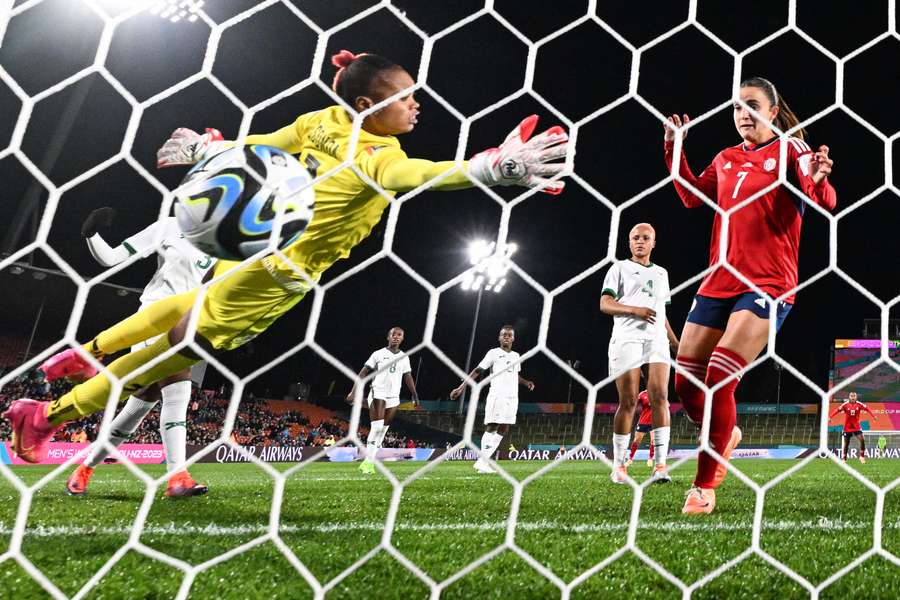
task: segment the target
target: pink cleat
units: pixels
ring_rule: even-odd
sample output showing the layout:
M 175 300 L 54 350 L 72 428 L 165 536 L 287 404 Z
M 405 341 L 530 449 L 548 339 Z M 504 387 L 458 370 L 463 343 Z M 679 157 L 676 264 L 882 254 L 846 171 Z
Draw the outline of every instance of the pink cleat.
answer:
M 62 378 L 70 378 L 79 382 L 87 380 L 97 374 L 98 370 L 85 359 L 73 348 L 69 348 L 52 356 L 38 368 L 44 373 L 46 381 L 52 381 Z
M 742 432 L 740 428 L 736 426 L 732 430 L 732 435 L 726 447 L 722 453 L 722 456 L 725 461 L 729 461 L 734 450 L 742 440 Z M 712 485 L 714 489 L 718 487 L 727 475 L 727 469 L 725 465 L 721 463 L 718 463 Z
M 32 463 L 40 463 L 46 458 L 49 451 L 48 445 L 58 427 L 49 423 L 46 416 L 47 403 L 29 399 L 21 399 L 11 403 L 10 407 L 2 416 L 10 421 L 12 429 L 12 448 L 14 453 L 24 461 Z
M 702 489 L 695 486 L 692 486 L 687 495 L 682 511 L 683 514 L 690 515 L 708 514 L 714 511 L 716 501 L 715 489 Z

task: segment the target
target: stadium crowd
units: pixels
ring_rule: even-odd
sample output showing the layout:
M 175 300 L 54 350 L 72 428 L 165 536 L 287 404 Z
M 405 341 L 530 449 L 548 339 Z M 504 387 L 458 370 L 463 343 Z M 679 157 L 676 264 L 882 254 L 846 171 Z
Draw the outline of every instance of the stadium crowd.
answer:
M 347 435 L 350 423 L 336 416 L 312 420 L 299 410 L 273 411 L 267 400 L 248 396 L 241 403 L 231 437 L 240 444 L 266 446 L 275 444 L 287 446 L 312 447 L 332 445 Z M 206 445 L 218 439 L 227 414 L 228 398 L 217 395 L 215 391 L 194 389 L 188 412 L 188 424 L 187 443 L 193 445 Z M 0 413 L 14 400 L 23 397 L 49 401 L 68 391 L 72 385 L 63 380 L 47 383 L 39 372 L 31 371 L 12 380 L 0 389 Z M 104 413 L 98 412 L 87 418 L 69 424 L 57 433 L 54 440 L 60 442 L 88 442 L 96 439 Z M 159 409 L 155 408 L 147 416 L 129 441 L 133 443 L 148 444 L 162 443 L 159 428 Z M 383 447 L 413 447 L 426 445 L 393 430 L 385 439 Z M 0 440 L 9 440 L 11 435 L 8 421 L 4 419 L 0 421 Z M 360 427 L 360 437 L 364 440 L 368 432 L 365 427 Z

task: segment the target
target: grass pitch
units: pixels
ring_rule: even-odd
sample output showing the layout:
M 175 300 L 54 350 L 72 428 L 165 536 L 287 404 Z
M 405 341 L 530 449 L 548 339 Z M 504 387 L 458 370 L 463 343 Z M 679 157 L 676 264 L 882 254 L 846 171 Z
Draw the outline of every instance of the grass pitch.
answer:
M 523 488 L 513 539 L 522 554 L 503 548 L 515 490 L 501 477 L 475 474 L 470 463 L 447 462 L 404 486 L 391 540 L 396 549 L 437 583 L 453 577 L 440 598 L 560 598 L 560 590 L 528 562 L 525 552 L 566 584 L 615 553 L 627 543 L 634 489 L 609 483 L 608 470 L 596 463 L 562 462 Z M 195 478 L 210 485 L 209 496 L 171 501 L 160 496 L 154 499 L 139 539 L 143 545 L 195 566 L 246 544 L 244 551 L 203 570 L 190 582 L 178 568 L 130 550 L 83 598 L 171 598 L 184 586 L 193 598 L 312 598 L 312 589 L 271 540 L 259 541 L 267 532 L 276 482 L 251 464 L 199 464 L 190 469 Z M 384 549 L 348 574 L 347 570 L 379 546 L 395 488 L 383 475 L 366 478 L 351 464 L 315 463 L 299 471 L 285 482 L 279 522 L 281 540 L 323 585 L 331 581 L 327 598 L 427 598 L 429 587 Z M 760 547 L 817 586 L 873 546 L 876 494 L 829 460 L 815 460 L 768 491 L 765 498 Z M 62 493 L 67 469 L 35 493 L 20 551 L 66 595 L 75 595 L 128 540 L 146 488 L 122 466 L 111 465 L 98 468 L 86 497 L 72 498 Z M 688 586 L 751 546 L 756 492 L 731 475 L 719 489 L 717 512 L 707 517 L 684 517 L 679 512 L 696 464 L 690 460 L 672 472 L 674 483 L 643 489 L 635 546 Z M 681 590 L 628 550 L 573 588 L 572 598 L 681 598 Z M 806 598 L 810 593 L 755 554 L 695 590 L 696 598 Z M 877 554 L 826 587 L 820 597 L 896 598 L 900 592 L 900 567 Z M 9 559 L 0 564 L 0 597 L 19 599 L 50 597 L 18 564 Z M 886 551 L 900 557 L 900 491 L 899 487 L 885 495 L 881 544 Z M 8 550 L 19 502 L 17 491 L 0 478 L 0 553 Z M 739 460 L 734 464 L 760 485 L 797 465 L 797 461 Z M 852 467 L 881 487 L 900 477 L 900 461 L 874 461 Z M 514 479 L 522 480 L 549 463 L 503 462 Z M 21 467 L 13 472 L 29 485 L 52 471 L 52 467 Z M 402 482 L 424 463 L 388 464 L 388 469 Z M 459 578 L 454 576 L 469 563 L 493 551 L 492 559 Z M 649 475 L 649 468 L 636 464 L 630 471 L 639 483 Z M 144 467 L 153 476 L 163 473 L 163 466 Z

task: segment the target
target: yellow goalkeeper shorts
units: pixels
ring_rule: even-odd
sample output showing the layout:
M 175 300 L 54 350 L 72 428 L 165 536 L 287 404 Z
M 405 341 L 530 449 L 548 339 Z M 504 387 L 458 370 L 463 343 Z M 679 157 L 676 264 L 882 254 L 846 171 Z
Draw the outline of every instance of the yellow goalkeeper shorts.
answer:
M 218 350 L 232 350 L 244 344 L 260 334 L 301 300 L 312 286 L 289 269 L 281 268 L 270 257 L 248 265 L 210 286 L 202 302 L 197 330 L 205 338 Z M 220 262 L 216 269 L 216 276 L 233 267 L 235 262 Z

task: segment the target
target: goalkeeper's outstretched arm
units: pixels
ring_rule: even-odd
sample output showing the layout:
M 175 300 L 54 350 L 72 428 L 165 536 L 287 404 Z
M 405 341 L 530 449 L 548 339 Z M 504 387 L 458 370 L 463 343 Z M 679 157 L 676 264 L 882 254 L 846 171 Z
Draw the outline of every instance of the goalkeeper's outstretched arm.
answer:
M 475 180 L 487 186 L 518 186 L 541 189 L 548 194 L 559 194 L 564 188 L 564 182 L 557 178 L 565 169 L 564 163 L 554 162 L 565 158 L 568 147 L 568 135 L 561 127 L 555 126 L 533 137 L 538 118 L 535 114 L 525 119 L 511 132 L 500 146 L 478 153 L 471 160 L 462 162 L 462 168 L 435 183 L 431 189 L 446 191 L 473 187 Z M 397 148 L 380 152 L 373 156 L 361 152 L 356 164 L 363 172 L 384 189 L 396 192 L 411 191 L 457 167 L 454 161 L 433 161 L 407 157 L 403 151 Z M 223 140 L 219 131 L 208 129 L 204 135 L 179 127 L 158 151 L 158 167 L 194 164 L 208 154 L 234 144 Z M 300 154 L 304 148 L 300 132 L 305 115 L 294 123 L 269 134 L 248 135 L 244 143 L 278 147 L 292 154 Z

